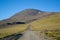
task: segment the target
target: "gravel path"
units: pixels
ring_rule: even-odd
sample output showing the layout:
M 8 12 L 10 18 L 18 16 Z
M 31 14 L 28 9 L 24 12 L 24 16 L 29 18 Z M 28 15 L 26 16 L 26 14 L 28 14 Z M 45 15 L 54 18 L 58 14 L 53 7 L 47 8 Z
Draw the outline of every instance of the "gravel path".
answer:
M 51 39 L 44 36 L 44 34 L 43 34 L 38 31 L 32 31 L 31 28 L 33 27 L 28 27 L 27 30 L 22 34 L 24 35 L 17 40 L 51 40 Z
M 43 36 L 41 34 L 41 36 L 37 34 L 37 31 L 34 31 L 29 30 L 25 31 L 22 37 L 17 40 L 45 40 Z

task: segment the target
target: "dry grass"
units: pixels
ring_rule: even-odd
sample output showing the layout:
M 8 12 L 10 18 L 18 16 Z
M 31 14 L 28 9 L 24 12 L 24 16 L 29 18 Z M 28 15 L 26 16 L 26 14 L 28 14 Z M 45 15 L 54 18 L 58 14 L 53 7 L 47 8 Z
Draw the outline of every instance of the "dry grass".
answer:
M 18 25 L 20 24 L 16 25 L 11 25 L 6 28 L 4 28 L 0 29 L 0 38 L 10 35 L 20 32 L 24 31 L 27 27 L 27 24 Z
M 51 31 L 48 31 L 44 32 L 45 36 L 49 37 L 50 39 L 50 37 L 54 40 L 60 40 L 60 30 L 55 30 Z
M 42 19 L 35 21 L 30 24 L 32 26 L 32 30 L 57 30 L 55 29 L 60 30 L 60 13 L 57 13 L 55 14 Z

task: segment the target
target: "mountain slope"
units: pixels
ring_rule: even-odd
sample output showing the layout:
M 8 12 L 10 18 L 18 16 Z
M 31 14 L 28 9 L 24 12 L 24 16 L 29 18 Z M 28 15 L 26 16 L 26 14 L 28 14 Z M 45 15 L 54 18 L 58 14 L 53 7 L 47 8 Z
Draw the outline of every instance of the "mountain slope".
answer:
M 40 19 L 31 23 L 31 25 L 34 31 L 35 30 L 57 30 L 55 29 L 59 30 L 60 28 L 60 13 L 55 13 L 55 14 L 42 19 Z
M 42 18 L 51 14 L 52 13 L 42 11 L 35 9 L 26 9 L 22 11 L 17 13 L 11 17 L 7 19 L 0 21 L 0 25 L 1 24 L 9 22 L 18 22 L 22 21 L 25 22 L 29 22 L 33 20 L 35 20 L 39 18 Z

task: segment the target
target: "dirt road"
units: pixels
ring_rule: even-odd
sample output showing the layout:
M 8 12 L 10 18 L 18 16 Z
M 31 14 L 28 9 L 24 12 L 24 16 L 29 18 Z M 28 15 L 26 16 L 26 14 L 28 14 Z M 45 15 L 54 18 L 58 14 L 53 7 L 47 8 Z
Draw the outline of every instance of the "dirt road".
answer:
M 25 31 L 22 37 L 17 40 L 43 40 L 45 38 L 42 36 L 40 37 L 37 33 L 36 31 L 26 30 L 28 31 Z
M 23 36 L 18 39 L 19 40 L 52 40 L 49 38 L 50 39 L 44 38 L 44 34 L 43 34 L 38 31 L 32 31 L 31 28 L 33 27 L 28 27 L 26 31 L 24 32 Z

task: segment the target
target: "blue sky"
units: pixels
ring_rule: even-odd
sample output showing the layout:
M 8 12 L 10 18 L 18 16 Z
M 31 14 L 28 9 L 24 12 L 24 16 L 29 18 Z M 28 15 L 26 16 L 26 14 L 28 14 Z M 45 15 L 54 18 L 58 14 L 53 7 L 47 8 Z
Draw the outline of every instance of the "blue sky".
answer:
M 37 9 L 48 12 L 60 12 L 60 0 L 0 0 L 0 20 L 2 20 L 10 17 L 16 13 L 25 9 L 30 8 Z

